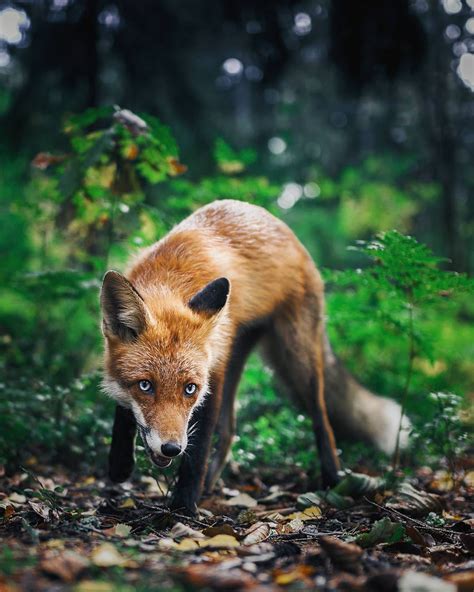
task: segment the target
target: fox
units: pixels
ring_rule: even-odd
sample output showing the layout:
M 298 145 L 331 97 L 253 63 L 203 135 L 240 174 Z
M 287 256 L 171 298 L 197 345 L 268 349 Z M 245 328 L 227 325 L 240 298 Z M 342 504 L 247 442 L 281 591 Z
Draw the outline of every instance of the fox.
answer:
M 116 401 L 109 460 L 109 476 L 113 482 L 125 482 L 133 472 L 135 440 L 138 432 L 151 462 L 162 469 L 181 456 L 176 486 L 170 507 L 195 515 L 202 492 L 212 492 L 228 457 L 235 430 L 235 395 L 248 356 L 257 345 L 293 403 L 310 417 L 320 461 L 322 486 L 333 487 L 340 478 L 340 463 L 334 434 L 367 442 L 388 454 L 395 449 L 401 414 L 399 403 L 371 392 L 356 381 L 333 352 L 325 330 L 324 282 L 313 260 L 291 229 L 261 206 L 223 198 L 198 209 L 157 242 L 133 257 L 125 275 L 111 269 L 104 276 L 100 294 L 102 329 L 105 343 L 103 390 Z M 403 420 L 400 446 L 407 446 L 409 420 Z

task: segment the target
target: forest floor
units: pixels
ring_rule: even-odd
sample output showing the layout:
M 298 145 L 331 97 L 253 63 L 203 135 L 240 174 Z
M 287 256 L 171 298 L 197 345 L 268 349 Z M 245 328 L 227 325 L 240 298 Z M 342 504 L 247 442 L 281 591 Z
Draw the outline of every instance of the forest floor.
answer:
M 349 474 L 334 491 L 308 493 L 303 478 L 277 479 L 277 483 L 250 476 L 223 486 L 220 493 L 202 501 L 198 518 L 191 518 L 167 510 L 164 494 L 165 483 L 146 476 L 118 487 L 91 476 L 79 478 L 62 469 L 40 467 L 0 478 L 0 591 L 53 591 L 102 592 L 142 590 L 235 590 L 252 591 L 301 590 L 378 592 L 409 591 L 467 592 L 474 590 L 474 471 L 465 458 L 464 468 L 454 482 L 446 471 L 419 470 L 406 479 L 384 479 L 359 473 Z

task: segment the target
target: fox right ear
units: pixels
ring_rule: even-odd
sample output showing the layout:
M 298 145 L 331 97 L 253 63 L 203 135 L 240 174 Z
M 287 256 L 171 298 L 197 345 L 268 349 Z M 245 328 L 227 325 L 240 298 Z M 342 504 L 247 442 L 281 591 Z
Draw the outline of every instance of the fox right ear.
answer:
M 132 341 L 145 329 L 146 323 L 146 314 L 144 301 L 140 295 L 130 282 L 122 275 L 115 271 L 108 271 L 104 277 L 100 297 L 100 302 L 103 318 L 103 331 L 105 336 L 115 336 L 124 341 Z

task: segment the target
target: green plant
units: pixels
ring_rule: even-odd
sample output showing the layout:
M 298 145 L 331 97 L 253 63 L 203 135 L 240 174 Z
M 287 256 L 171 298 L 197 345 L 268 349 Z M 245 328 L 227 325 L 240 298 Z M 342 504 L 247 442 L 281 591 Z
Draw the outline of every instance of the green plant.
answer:
M 463 293 L 473 293 L 474 287 L 473 281 L 465 275 L 441 270 L 440 265 L 444 260 L 435 256 L 426 246 L 419 243 L 412 237 L 403 235 L 396 231 L 389 231 L 378 235 L 373 241 L 359 241 L 354 250 L 370 258 L 373 264 L 364 269 L 327 273 L 329 281 L 341 288 L 354 292 L 362 290 L 366 303 L 370 302 L 373 314 L 392 332 L 404 337 L 406 342 L 405 351 L 405 366 L 400 398 L 402 408 L 398 438 L 394 458 L 394 467 L 399 465 L 399 440 L 402 421 L 405 414 L 411 388 L 416 358 L 422 354 L 433 360 L 433 350 L 434 344 L 418 322 L 429 308 L 444 299 L 455 299 Z

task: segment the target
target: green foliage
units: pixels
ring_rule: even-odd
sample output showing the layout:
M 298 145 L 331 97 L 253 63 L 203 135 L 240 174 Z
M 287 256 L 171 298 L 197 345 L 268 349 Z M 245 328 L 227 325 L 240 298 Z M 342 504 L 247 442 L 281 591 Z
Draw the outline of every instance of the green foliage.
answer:
M 25 157 L 2 154 L 7 165 L 0 169 L 0 207 L 5 230 L 0 237 L 0 246 L 6 254 L 0 273 L 1 330 L 0 463 L 19 464 L 38 458 L 101 466 L 110 434 L 112 403 L 99 393 L 97 370 L 100 366 L 101 338 L 99 328 L 98 291 L 105 267 L 122 268 L 135 248 L 151 244 L 196 208 L 218 199 L 231 198 L 257 203 L 278 214 L 276 201 L 281 188 L 264 177 L 242 174 L 256 162 L 252 150 L 236 150 L 220 139 L 214 149 L 216 174 L 200 178 L 178 176 L 186 170 L 179 161 L 176 144 L 169 131 L 157 119 L 102 107 L 68 118 L 64 127 L 67 150 L 61 154 L 40 153 L 35 159 L 36 170 L 28 182 L 28 164 Z M 329 329 L 335 350 L 367 386 L 400 399 L 406 384 L 409 333 L 413 339 L 411 391 L 408 407 L 411 417 L 419 415 L 432 431 L 456 443 L 453 449 L 429 444 L 431 458 L 453 455 L 462 443 L 464 431 L 450 402 L 442 414 L 450 420 L 436 423 L 439 403 L 424 396 L 428 392 L 466 392 L 474 377 L 472 323 L 474 316 L 471 279 L 439 269 L 443 261 L 410 237 L 391 231 L 346 252 L 347 234 L 364 232 L 393 223 L 398 202 L 408 196 L 419 204 L 433 198 L 437 188 L 408 180 L 411 159 L 371 157 L 358 169 L 348 168 L 335 180 L 319 171 L 315 175 L 322 196 L 302 201 L 286 215 L 298 234 L 318 258 L 358 265 L 360 269 L 327 273 Z M 233 448 L 235 459 L 247 466 L 314 467 L 316 455 L 311 424 L 276 391 L 271 374 L 254 355 L 249 362 L 240 387 L 239 434 Z M 362 226 L 349 231 L 340 217 L 349 196 L 364 210 L 350 215 Z M 368 455 L 365 447 L 357 446 L 344 450 L 344 459 L 351 467 Z M 382 206 L 391 218 L 377 226 L 382 211 L 373 202 L 384 186 L 392 197 Z
M 255 151 L 249 148 L 238 151 L 235 150 L 221 138 L 216 140 L 214 150 L 214 157 L 220 171 L 226 174 L 234 174 L 242 172 L 250 165 L 256 161 L 257 156 Z

